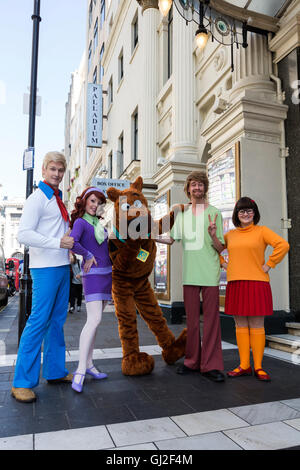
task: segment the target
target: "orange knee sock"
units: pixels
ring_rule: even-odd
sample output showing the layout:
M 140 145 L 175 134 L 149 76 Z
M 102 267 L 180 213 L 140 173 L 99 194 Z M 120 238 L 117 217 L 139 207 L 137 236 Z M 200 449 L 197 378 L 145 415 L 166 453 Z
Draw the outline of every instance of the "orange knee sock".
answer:
M 260 328 L 250 328 L 250 346 L 251 346 L 255 370 L 260 369 L 262 369 L 262 362 L 264 353 L 265 343 L 265 331 L 264 327 Z
M 247 327 L 236 327 L 236 338 L 239 351 L 240 361 L 240 367 L 243 369 L 248 369 L 250 366 L 250 341 L 249 328 Z

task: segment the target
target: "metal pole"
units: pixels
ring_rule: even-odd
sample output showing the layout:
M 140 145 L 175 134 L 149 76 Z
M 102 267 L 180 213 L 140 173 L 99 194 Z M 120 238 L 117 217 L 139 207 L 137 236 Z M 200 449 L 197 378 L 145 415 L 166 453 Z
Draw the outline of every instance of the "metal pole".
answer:
M 39 24 L 41 20 L 40 13 L 40 0 L 34 0 L 34 11 L 31 17 L 33 21 L 32 53 L 31 60 L 31 83 L 30 87 L 29 120 L 28 143 L 28 147 L 34 147 L 35 141 L 35 130 L 36 108 L 37 84 L 38 57 L 39 35 Z M 20 342 L 21 335 L 31 312 L 32 296 L 32 282 L 29 267 L 29 252 L 28 247 L 25 247 L 24 254 L 23 273 L 20 282 L 19 305 L 18 342 Z M 33 169 L 27 170 L 26 187 L 26 199 L 29 197 L 33 190 Z

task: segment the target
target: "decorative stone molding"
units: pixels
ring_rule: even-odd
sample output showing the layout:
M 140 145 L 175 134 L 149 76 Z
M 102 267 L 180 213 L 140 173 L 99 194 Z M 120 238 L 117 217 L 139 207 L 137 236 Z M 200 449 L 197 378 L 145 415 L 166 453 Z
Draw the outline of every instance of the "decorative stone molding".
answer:
M 172 106 L 172 78 L 170 78 L 160 92 L 157 98 L 157 109 L 159 117 L 159 120 L 163 119 L 168 112 L 169 110 Z
M 227 65 L 228 56 L 227 52 L 224 47 L 218 51 L 215 55 L 213 61 L 214 59 L 214 67 L 217 72 L 221 70 L 225 65 Z
M 269 50 L 275 53 L 274 62 L 277 63 L 281 61 L 285 57 L 293 50 L 298 47 L 300 47 L 300 13 L 291 18 L 288 24 L 283 25 L 279 32 L 275 36 L 274 38 L 269 41 Z
M 205 164 L 201 164 L 199 160 L 197 163 L 184 161 L 180 162 L 176 161 L 169 161 L 159 168 L 157 172 L 153 176 L 153 180 L 158 186 L 159 194 L 162 194 L 175 185 L 179 186 L 183 189 L 183 184 L 188 174 L 197 169 L 205 169 Z
M 240 100 L 235 103 L 216 120 L 206 128 L 201 131 L 202 135 L 211 146 L 211 153 L 214 155 L 221 153 L 231 144 L 236 141 L 242 136 L 255 140 L 279 144 L 281 137 L 281 123 L 286 119 L 288 106 L 269 101 L 259 101 L 252 98 L 251 91 L 243 96 Z
M 224 0 L 210 0 L 211 7 L 220 13 L 226 15 L 233 17 L 240 21 L 248 21 L 251 17 L 251 26 L 262 29 L 267 31 L 276 32 L 278 31 L 279 27 L 278 25 L 279 19 L 265 15 L 243 8 L 230 4 Z
M 152 8 L 159 9 L 158 4 L 158 0 L 137 0 L 138 4 L 142 7 L 142 13 L 147 9 Z
M 133 182 L 140 173 L 140 160 L 132 160 L 128 166 L 125 169 L 122 174 L 121 179 L 127 179 Z

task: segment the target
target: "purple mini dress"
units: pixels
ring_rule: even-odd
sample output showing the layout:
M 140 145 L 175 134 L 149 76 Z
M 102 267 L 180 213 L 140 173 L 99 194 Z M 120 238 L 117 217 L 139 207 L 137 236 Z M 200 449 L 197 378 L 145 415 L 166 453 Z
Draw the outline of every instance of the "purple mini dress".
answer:
M 94 227 L 85 220 L 81 218 L 75 220 L 70 236 L 74 238 L 73 252 L 83 257 L 82 268 L 82 280 L 85 299 L 86 302 L 105 300 L 111 300 L 112 278 L 112 264 L 109 256 L 107 236 L 107 230 L 105 229 L 105 239 L 102 244 L 99 245 L 94 234 Z M 97 265 L 93 264 L 89 272 L 85 273 L 83 270 L 83 266 L 86 260 L 91 259 L 93 255 L 96 259 Z

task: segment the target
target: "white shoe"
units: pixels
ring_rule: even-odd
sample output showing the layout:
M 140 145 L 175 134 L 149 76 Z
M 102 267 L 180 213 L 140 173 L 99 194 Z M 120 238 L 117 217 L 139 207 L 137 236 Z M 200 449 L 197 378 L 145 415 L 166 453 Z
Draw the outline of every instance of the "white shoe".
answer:
M 81 307 L 79 306 L 77 306 L 77 312 L 80 312 L 81 311 Z

